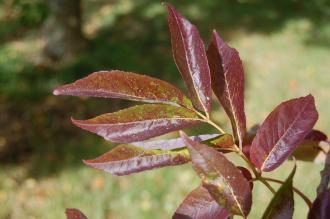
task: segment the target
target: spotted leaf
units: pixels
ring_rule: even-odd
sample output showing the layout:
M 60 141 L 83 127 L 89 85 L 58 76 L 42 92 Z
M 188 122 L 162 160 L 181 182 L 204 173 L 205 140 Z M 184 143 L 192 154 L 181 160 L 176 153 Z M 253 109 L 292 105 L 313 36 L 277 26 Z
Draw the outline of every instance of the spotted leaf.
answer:
M 223 154 L 208 146 L 194 141 L 190 139 L 182 132 L 180 132 L 187 146 L 194 169 L 201 178 L 204 186 L 209 192 L 212 197 L 216 200 L 218 204 L 226 209 L 233 214 L 247 216 L 250 210 L 252 202 L 252 198 L 251 189 L 249 183 L 240 170 L 223 155 Z
M 89 120 L 78 120 L 72 119 L 73 124 L 81 128 L 97 134 L 110 141 L 122 143 L 127 143 L 144 140 L 170 132 L 189 127 L 203 122 L 198 117 L 196 113 L 185 108 L 162 104 L 147 104 L 145 105 L 140 105 L 136 106 L 116 112 L 104 114 Z
M 188 108 L 192 108 L 192 103 L 179 89 L 167 82 L 151 77 L 134 73 L 115 70 L 110 71 L 103 71 L 92 73 L 92 74 L 73 83 L 61 86 L 55 89 L 53 93 L 57 95 L 87 96 L 109 98 L 116 98 L 139 101 L 154 103 L 165 103 L 184 106 Z

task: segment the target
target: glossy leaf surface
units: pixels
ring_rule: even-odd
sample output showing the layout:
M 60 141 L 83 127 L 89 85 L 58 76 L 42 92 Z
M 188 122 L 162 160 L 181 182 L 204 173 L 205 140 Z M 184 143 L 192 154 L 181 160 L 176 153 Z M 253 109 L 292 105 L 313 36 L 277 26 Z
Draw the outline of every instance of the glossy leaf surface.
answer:
M 172 151 L 152 150 L 148 150 L 137 147 L 130 145 L 122 144 L 124 145 L 120 145 L 106 153 L 95 159 L 91 160 L 84 160 L 84 163 L 89 166 L 108 172 L 114 175 L 121 176 L 161 167 L 167 166 L 171 166 L 183 164 L 190 161 L 188 150 L 184 149 Z
M 330 189 L 326 190 L 319 195 L 318 196 L 313 203 L 313 205 L 309 212 L 308 217 L 308 219 L 329 219 L 330 217 Z
M 67 219 L 88 219 L 80 210 L 71 208 L 67 208 L 69 209 L 66 209 L 65 214 L 66 212 Z
M 94 73 L 73 83 L 61 86 L 54 90 L 55 95 L 87 96 L 109 98 L 116 98 L 139 101 L 150 102 L 167 103 L 181 105 L 190 108 L 192 105 L 190 100 L 177 88 L 169 83 L 149 76 L 116 70 L 111 71 L 102 71 Z
M 211 196 L 207 190 L 203 186 L 199 186 L 191 192 L 188 195 L 180 205 L 172 218 L 175 219 L 225 219 L 230 216 L 229 212 L 218 204 Z
M 211 108 L 211 98 L 212 94 L 211 85 L 211 77 L 206 54 L 203 42 L 196 27 L 187 20 L 172 6 L 168 4 L 168 21 L 171 38 L 172 49 L 175 62 L 188 88 L 192 100 L 195 107 L 206 112 L 210 112 Z
M 127 143 L 144 140 L 170 132 L 189 127 L 200 123 L 201 121 L 193 111 L 180 107 L 162 104 L 148 104 L 144 105 L 140 105 L 136 106 L 116 112 L 104 114 L 89 120 L 78 120 L 72 119 L 73 124 L 81 128 L 97 134 L 110 141 L 123 143 Z
M 252 197 L 250 185 L 240 170 L 225 157 L 222 153 L 217 151 L 214 149 L 190 139 L 182 132 L 180 132 L 182 137 L 186 143 L 194 169 L 201 178 L 204 186 L 219 205 L 225 208 L 233 214 L 240 215 L 248 215 L 251 207 Z
M 251 161 L 256 165 L 256 167 L 264 171 L 269 171 L 273 170 L 284 162 L 291 154 L 296 147 L 303 141 L 305 137 L 312 129 L 318 118 L 318 114 L 315 107 L 314 99 L 310 94 L 308 96 L 290 100 L 282 103 L 273 110 L 263 123 L 259 129 L 256 136 L 253 141 L 250 152 Z
M 182 138 L 177 138 L 173 139 L 166 139 L 158 140 L 146 141 L 136 142 L 130 143 L 133 145 L 146 149 L 154 149 L 167 150 L 171 150 L 185 147 L 185 144 Z M 199 142 L 206 141 L 215 141 L 222 137 L 223 136 L 219 136 L 219 134 L 207 134 L 203 135 L 193 136 L 188 137 L 195 141 Z
M 291 219 L 293 215 L 294 207 L 294 200 L 292 187 L 293 185 L 293 178 L 296 170 L 296 166 L 294 166 L 294 168 L 287 179 L 286 180 L 281 186 L 274 196 L 262 217 L 262 219 Z
M 242 145 L 243 140 L 246 130 L 246 119 L 244 109 L 244 71 L 242 62 L 237 51 L 226 44 L 216 31 L 214 31 L 212 37 L 211 43 L 208 49 L 207 54 L 209 62 L 212 80 L 212 87 L 214 92 L 230 119 L 235 139 Z

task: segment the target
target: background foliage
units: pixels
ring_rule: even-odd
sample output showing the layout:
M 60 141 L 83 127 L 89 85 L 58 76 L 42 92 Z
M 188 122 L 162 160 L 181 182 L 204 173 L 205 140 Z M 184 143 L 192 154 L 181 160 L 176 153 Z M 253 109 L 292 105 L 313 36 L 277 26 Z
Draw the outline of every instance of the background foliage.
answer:
M 128 106 L 129 102 L 95 99 L 88 100 L 68 97 L 54 98 L 50 92 L 55 86 L 73 81 L 97 70 L 118 69 L 145 73 L 175 83 L 180 87 L 179 76 L 172 58 L 166 19 L 166 9 L 157 1 L 140 0 L 82 1 L 83 31 L 89 42 L 88 48 L 69 62 L 47 63 L 42 56 L 42 48 L 45 42 L 42 36 L 44 22 L 49 15 L 48 7 L 43 0 L 1 0 L 0 5 L 0 150 L 7 152 L 0 159 L 0 196 L 0 218 L 62 218 L 64 207 L 76 207 L 81 209 L 91 218 L 131 218 L 137 215 L 141 218 L 152 218 L 156 213 L 161 218 L 168 218 L 189 191 L 197 186 L 198 180 L 189 166 L 158 170 L 137 175 L 117 178 L 84 166 L 80 160 L 95 157 L 109 149 L 112 145 L 91 134 L 78 130 L 69 123 L 69 115 L 79 118 L 86 118 Z M 239 51 L 244 62 L 246 73 L 246 111 L 249 127 L 260 121 L 281 101 L 313 92 L 320 115 L 316 128 L 330 132 L 329 104 L 330 30 L 330 7 L 326 0 L 301 1 L 281 0 L 276 2 L 257 0 L 231 1 L 171 1 L 184 14 L 198 26 L 205 40 L 209 41 L 211 28 L 216 28 Z M 314 187 L 318 182 L 321 165 L 301 163 L 294 180 L 298 188 L 307 193 L 312 200 L 315 196 Z M 262 186 L 256 186 L 254 190 L 256 202 L 268 202 L 270 198 Z M 221 123 L 228 124 L 223 110 L 214 105 L 216 112 L 212 116 Z M 296 211 L 295 218 L 306 215 L 304 203 L 297 199 L 297 207 L 302 211 Z M 285 166 L 274 173 L 282 179 L 286 178 Z M 259 217 L 263 210 L 253 209 L 251 216 Z M 129 211 L 123 211 L 127 206 L 131 206 Z M 178 186 L 168 187 L 170 183 Z

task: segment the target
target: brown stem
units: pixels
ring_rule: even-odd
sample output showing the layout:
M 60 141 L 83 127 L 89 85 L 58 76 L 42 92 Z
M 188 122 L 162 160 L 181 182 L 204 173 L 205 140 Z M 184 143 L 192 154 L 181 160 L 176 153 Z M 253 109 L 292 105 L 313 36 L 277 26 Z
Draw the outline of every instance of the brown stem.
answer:
M 306 196 L 298 189 L 294 187 L 292 187 L 293 191 L 301 197 L 305 202 L 308 206 L 310 208 L 312 207 L 312 203 L 307 196 Z M 277 183 L 282 184 L 284 184 L 284 182 L 280 180 L 275 179 L 266 177 L 263 177 L 264 180 Z M 255 178 L 251 180 L 254 180 L 252 181 L 258 180 L 260 179 Z
M 239 154 L 248 165 L 253 172 L 256 178 L 261 182 L 274 194 L 275 194 L 275 191 L 269 183 L 261 176 L 260 172 L 258 172 L 254 166 L 241 150 L 238 148 L 239 147 L 235 145 L 237 149 L 239 149 Z
M 259 172 L 258 172 L 254 166 L 250 161 L 245 155 L 242 151 L 241 148 L 234 144 L 234 149 L 233 151 L 237 153 L 248 165 L 253 172 L 257 179 L 261 182 L 274 194 L 275 194 L 275 191 L 269 183 L 265 180 L 263 178 Z M 225 134 L 225 133 L 218 125 L 202 114 L 197 111 L 195 112 L 201 117 L 208 123 L 221 132 L 219 133 Z

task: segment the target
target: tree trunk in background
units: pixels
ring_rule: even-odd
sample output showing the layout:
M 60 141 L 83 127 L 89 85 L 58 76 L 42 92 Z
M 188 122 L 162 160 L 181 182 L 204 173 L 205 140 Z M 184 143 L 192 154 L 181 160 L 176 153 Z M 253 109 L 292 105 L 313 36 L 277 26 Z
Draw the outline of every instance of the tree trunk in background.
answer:
M 48 3 L 50 11 L 50 15 L 44 26 L 44 36 L 46 43 L 44 50 L 44 54 L 49 58 L 53 60 L 60 61 L 64 61 L 70 59 L 74 57 L 86 47 L 86 41 L 83 36 L 82 32 L 81 5 L 81 0 L 48 0 Z

